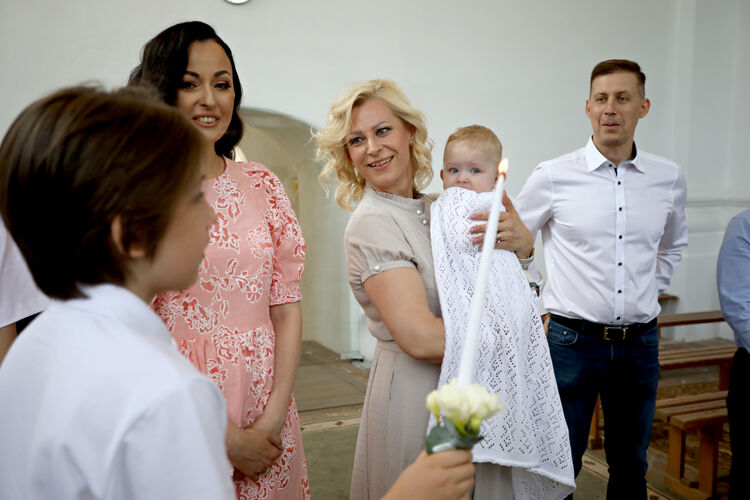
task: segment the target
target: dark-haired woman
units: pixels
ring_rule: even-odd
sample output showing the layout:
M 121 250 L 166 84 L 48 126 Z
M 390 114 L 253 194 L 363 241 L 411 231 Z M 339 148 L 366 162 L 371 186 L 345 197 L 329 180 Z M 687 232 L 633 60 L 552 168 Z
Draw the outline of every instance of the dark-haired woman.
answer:
M 196 285 L 186 290 L 158 295 L 153 306 L 167 324 L 182 353 L 217 384 L 226 397 L 229 422 L 226 441 L 239 499 L 298 499 L 310 496 L 297 412 L 292 393 L 301 347 L 301 295 L 299 283 L 303 271 L 305 247 L 299 224 L 279 179 L 261 164 L 233 162 L 231 152 L 242 136 L 242 123 L 237 111 L 241 100 L 241 87 L 230 49 L 208 25 L 200 22 L 186 22 L 169 27 L 145 45 L 140 65 L 131 72 L 130 84 L 155 87 L 164 101 L 181 109 L 206 140 L 203 191 L 217 215 Z

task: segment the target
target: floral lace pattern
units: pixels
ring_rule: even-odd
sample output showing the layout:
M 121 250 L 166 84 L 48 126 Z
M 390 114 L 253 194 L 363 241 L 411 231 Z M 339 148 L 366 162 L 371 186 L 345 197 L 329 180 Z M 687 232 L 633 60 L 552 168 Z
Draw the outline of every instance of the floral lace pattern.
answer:
M 270 306 L 301 301 L 300 281 L 304 267 L 305 246 L 300 226 L 279 179 L 261 164 L 226 161 L 226 170 L 220 177 L 203 182 L 204 193 L 217 215 L 217 221 L 211 229 L 211 239 L 200 267 L 198 282 L 189 289 L 160 294 L 151 305 L 165 322 L 183 355 L 214 382 L 225 395 L 229 420 L 245 428 L 262 414 L 273 386 L 275 346 L 275 336 L 268 312 Z M 255 482 L 236 471 L 234 475 L 239 499 L 308 499 L 310 494 L 296 405 L 293 397 L 281 435 L 284 451 L 275 464 Z
M 512 467 L 514 498 L 533 499 L 564 498 L 575 486 L 568 434 L 542 323 L 533 301 L 527 280 L 515 255 L 506 251 L 495 251 L 484 308 L 477 356 L 472 381 L 483 384 L 490 392 L 499 393 L 506 410 L 483 421 L 480 433 L 485 439 L 473 447 L 474 461 L 491 463 Z M 489 209 L 493 193 L 478 193 L 462 188 L 452 188 L 445 191 L 432 206 L 431 240 L 436 277 L 445 326 L 446 344 L 439 382 L 439 387 L 457 376 L 472 297 L 478 273 L 480 254 L 469 239 L 469 228 L 477 223 L 468 219 L 471 214 Z M 433 416 L 429 427 L 435 425 Z

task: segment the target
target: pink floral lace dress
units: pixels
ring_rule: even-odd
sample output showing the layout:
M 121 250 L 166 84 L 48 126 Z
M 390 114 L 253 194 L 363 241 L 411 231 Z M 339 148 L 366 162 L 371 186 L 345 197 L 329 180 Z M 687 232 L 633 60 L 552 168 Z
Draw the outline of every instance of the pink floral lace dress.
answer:
M 273 385 L 275 345 L 275 335 L 269 312 L 269 306 L 301 301 L 300 281 L 304 264 L 305 246 L 300 226 L 280 181 L 274 174 L 260 164 L 235 162 L 227 159 L 225 172 L 217 178 L 204 181 L 203 190 L 218 219 L 211 231 L 211 241 L 205 252 L 197 283 L 187 290 L 159 294 L 152 305 L 166 323 L 180 350 L 199 370 L 213 380 L 226 397 L 228 420 L 241 427 L 247 427 L 263 413 Z M 238 497 L 242 499 L 309 499 L 310 493 L 297 410 L 292 396 L 286 421 L 281 434 L 284 451 L 275 464 L 255 482 L 238 472 L 234 474 Z

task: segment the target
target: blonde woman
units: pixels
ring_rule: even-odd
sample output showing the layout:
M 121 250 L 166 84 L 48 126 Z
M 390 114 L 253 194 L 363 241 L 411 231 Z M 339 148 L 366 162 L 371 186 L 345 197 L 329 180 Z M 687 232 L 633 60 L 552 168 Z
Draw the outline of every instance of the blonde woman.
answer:
M 351 490 L 351 499 L 375 499 L 383 496 L 399 475 L 420 453 L 429 415 L 425 407 L 425 397 L 437 384 L 445 344 L 444 330 L 432 261 L 429 226 L 430 206 L 437 196 L 420 193 L 432 180 L 431 149 L 423 114 L 412 107 L 405 95 L 395 83 L 385 80 L 373 80 L 349 87 L 331 106 L 326 126 L 316 134 L 320 157 L 325 163 L 321 179 L 337 178 L 336 200 L 343 209 L 355 209 L 344 235 L 350 287 L 367 316 L 369 331 L 377 340 L 357 443 Z M 502 234 L 503 247 L 525 257 L 532 252 L 533 241 L 515 212 L 510 210 L 503 218 L 498 234 Z M 485 229 L 479 224 L 473 231 L 479 233 Z M 486 218 L 486 214 L 476 214 L 478 219 Z

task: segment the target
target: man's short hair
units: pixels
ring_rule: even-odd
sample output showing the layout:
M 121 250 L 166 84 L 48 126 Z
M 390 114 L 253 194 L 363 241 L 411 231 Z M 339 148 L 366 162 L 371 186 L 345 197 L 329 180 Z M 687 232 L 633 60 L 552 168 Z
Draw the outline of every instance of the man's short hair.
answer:
M 199 133 L 177 109 L 148 98 L 143 91 L 123 90 L 110 93 L 94 87 L 74 87 L 60 90 L 29 105 L 14 121 L 0 145 L 0 212 L 10 233 L 18 245 L 39 288 L 50 297 L 65 299 L 84 296 L 80 286 L 104 283 L 124 284 L 126 278 L 127 252 L 134 244 L 143 246 L 147 257 L 152 258 L 171 219 L 177 200 L 200 169 L 201 140 Z M 116 216 L 120 218 L 122 228 L 121 247 L 112 239 L 111 225 Z
M 446 142 L 446 147 L 452 142 L 465 141 L 469 141 L 482 144 L 486 146 L 498 164 L 502 158 L 503 147 L 501 142 L 494 132 L 489 128 L 479 125 L 472 125 L 459 128 L 449 136 Z
M 646 76 L 642 71 L 638 63 L 624 59 L 610 59 L 597 64 L 592 71 L 590 81 L 590 93 L 595 78 L 599 76 L 621 72 L 628 72 L 633 73 L 636 75 L 638 82 L 638 89 L 642 98 L 645 98 L 645 86 Z

